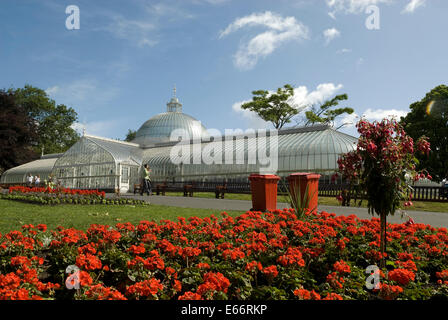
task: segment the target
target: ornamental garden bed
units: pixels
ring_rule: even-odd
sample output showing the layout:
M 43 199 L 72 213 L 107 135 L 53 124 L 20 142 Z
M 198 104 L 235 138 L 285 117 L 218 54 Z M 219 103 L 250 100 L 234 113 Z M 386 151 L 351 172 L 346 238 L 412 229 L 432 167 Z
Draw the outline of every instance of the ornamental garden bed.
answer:
M 110 199 L 106 199 L 104 191 L 61 188 L 56 189 L 46 188 L 15 186 L 9 188 L 9 194 L 0 194 L 0 199 L 11 200 L 34 204 L 45 205 L 73 204 L 86 205 L 95 205 L 99 204 L 108 205 L 147 205 L 148 203 L 142 200 L 118 198 Z
M 95 224 L 85 231 L 61 227 L 48 231 L 45 225 L 24 225 L 20 231 L 13 231 L 0 236 L 0 299 L 11 299 L 225 299 L 239 300 L 254 299 L 421 299 L 448 298 L 448 236 L 446 228 L 436 228 L 421 224 L 387 224 L 387 267 L 380 272 L 379 288 L 370 290 L 366 286 L 366 268 L 377 264 L 381 256 L 379 252 L 379 219 L 362 220 L 354 216 L 338 216 L 324 212 L 317 214 L 306 214 L 303 220 L 298 220 L 292 209 L 267 213 L 249 212 L 233 218 L 222 212 L 222 219 L 214 216 L 203 218 L 180 218 L 176 221 L 142 221 L 138 224 L 118 223 L 113 227 Z

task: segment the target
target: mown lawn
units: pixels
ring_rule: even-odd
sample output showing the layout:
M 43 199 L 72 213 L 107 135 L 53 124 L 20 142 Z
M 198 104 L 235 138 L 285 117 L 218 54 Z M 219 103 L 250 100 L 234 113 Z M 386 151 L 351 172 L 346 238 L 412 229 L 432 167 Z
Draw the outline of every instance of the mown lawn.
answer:
M 414 206 L 407 209 L 409 211 L 416 211 L 439 212 L 444 212 L 448 213 L 448 202 L 425 202 L 413 201 Z M 340 204 L 336 198 L 332 197 L 319 197 L 319 204 L 322 205 L 335 206 L 339 206 Z M 239 194 L 225 193 L 225 199 L 246 200 L 251 200 L 251 194 Z M 194 197 L 205 198 L 215 198 L 215 194 L 210 192 L 198 192 L 194 193 Z M 167 192 L 166 195 L 169 196 L 183 196 L 183 192 Z M 288 202 L 286 196 L 278 195 L 278 202 Z M 360 207 L 367 207 L 367 201 L 363 201 Z M 353 203 L 352 201 L 352 206 L 356 207 Z
M 0 199 L 0 232 L 4 234 L 12 230 L 20 230 L 22 225 L 27 224 L 46 224 L 49 229 L 54 229 L 58 226 L 62 226 L 66 228 L 73 228 L 85 230 L 92 224 L 104 224 L 113 226 L 117 223 L 129 222 L 136 224 L 143 220 L 150 220 L 159 221 L 164 219 L 169 220 L 176 220 L 179 215 L 186 218 L 193 216 L 206 217 L 213 214 L 220 218 L 220 214 L 222 210 L 196 209 L 173 207 L 157 205 L 139 206 L 91 205 L 68 205 L 46 206 L 37 205 L 8 200 L 4 200 Z M 244 212 L 239 211 L 225 211 L 232 216 L 238 216 Z

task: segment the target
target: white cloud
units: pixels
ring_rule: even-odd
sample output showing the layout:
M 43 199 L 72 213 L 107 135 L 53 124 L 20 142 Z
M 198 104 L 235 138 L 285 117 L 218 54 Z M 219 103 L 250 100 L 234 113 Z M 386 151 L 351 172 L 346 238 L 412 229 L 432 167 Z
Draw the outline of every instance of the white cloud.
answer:
M 403 115 L 403 117 L 407 115 L 408 111 L 393 109 L 370 109 L 370 108 L 363 112 L 363 117 L 371 121 L 380 121 L 385 118 L 390 118 L 395 117 L 398 121 Z
M 110 18 L 113 20 L 105 30 L 113 34 L 117 38 L 129 40 L 141 47 L 144 46 L 154 46 L 158 42 L 155 37 L 156 26 L 152 23 L 148 22 L 144 20 L 134 20 L 125 18 L 121 16 L 114 16 Z
M 405 116 L 408 112 L 408 111 L 393 109 L 373 109 L 369 108 L 362 113 L 361 116 L 355 112 L 351 114 L 346 114 L 341 117 L 336 119 L 335 128 L 341 127 L 340 131 L 344 132 L 353 136 L 360 136 L 355 126 L 358 121 L 363 118 L 371 122 L 376 121 L 380 121 L 386 118 L 391 119 L 389 118 L 395 117 L 395 119 L 400 120 L 400 117 Z M 342 127 L 340 126 L 345 125 Z
M 342 54 L 351 53 L 352 51 L 352 49 L 345 48 L 341 49 L 335 52 L 338 54 Z
M 402 13 L 412 13 L 418 8 L 425 5 L 426 4 L 426 0 L 411 0 L 406 6 L 403 10 Z
M 340 36 L 341 33 L 335 28 L 332 28 L 324 30 L 323 34 L 325 39 L 326 44 L 329 44 L 331 41 Z
M 248 27 L 261 26 L 268 28 L 268 31 L 258 34 L 252 38 L 246 43 L 242 43 L 234 56 L 234 64 L 239 68 L 245 70 L 253 68 L 257 63 L 259 58 L 265 57 L 271 54 L 281 45 L 289 41 L 307 39 L 309 31 L 307 27 L 293 17 L 284 17 L 269 11 L 262 13 L 256 13 L 237 19 L 224 30 L 220 32 L 219 38 L 224 37 L 242 28 Z
M 247 126 L 248 128 L 257 129 L 268 129 L 273 127 L 267 122 L 260 118 L 256 113 L 249 110 L 242 109 L 241 106 L 245 103 L 250 101 L 248 100 L 234 103 L 232 106 L 233 113 L 234 112 L 240 116 L 242 116 L 247 122 Z
M 75 130 L 81 135 L 82 135 L 85 128 L 85 134 L 98 136 L 105 137 L 118 138 L 113 135 L 116 135 L 116 129 L 118 124 L 118 120 L 106 120 L 102 121 L 95 121 L 82 123 L 76 122 L 71 127 Z
M 297 106 L 301 107 L 305 107 L 310 106 L 316 104 L 322 103 L 335 95 L 337 91 L 341 90 L 344 86 L 341 84 L 336 85 L 332 83 L 324 83 L 318 85 L 315 90 L 308 93 L 307 87 L 303 86 L 299 87 L 294 90 L 294 101 Z
M 318 85 L 315 90 L 311 91 L 305 86 L 299 86 L 294 89 L 294 95 L 289 103 L 301 111 L 303 111 L 313 105 L 321 103 L 333 97 L 337 91 L 343 88 L 343 84 L 336 85 L 332 83 L 324 83 Z M 244 101 L 237 102 L 232 105 L 233 111 L 247 120 L 248 127 L 256 129 L 261 128 L 271 128 L 271 125 L 260 118 L 256 113 L 249 110 L 241 109 L 241 105 L 250 101 L 246 100 Z M 274 91 L 269 90 L 272 94 Z
M 118 39 L 123 39 L 129 41 L 139 47 L 152 47 L 159 43 L 161 36 L 161 32 L 165 26 L 170 25 L 175 22 L 182 20 L 194 18 L 194 15 L 188 12 L 182 8 L 181 2 L 177 3 L 153 2 L 144 2 L 138 7 L 139 17 L 134 17 L 128 18 L 119 13 L 104 10 L 101 14 L 110 22 L 103 27 L 98 28 L 95 30 L 108 32 Z
M 59 86 L 54 86 L 52 87 L 51 87 L 45 90 L 46 93 L 50 96 L 54 96 L 58 93 L 60 89 Z
M 360 118 L 359 115 L 354 112 L 351 114 L 344 114 L 344 115 L 340 117 L 335 119 L 334 128 L 337 129 L 343 129 L 340 131 L 345 131 L 345 133 L 352 135 L 356 135 L 356 130 L 355 126 L 357 122 L 358 122 Z

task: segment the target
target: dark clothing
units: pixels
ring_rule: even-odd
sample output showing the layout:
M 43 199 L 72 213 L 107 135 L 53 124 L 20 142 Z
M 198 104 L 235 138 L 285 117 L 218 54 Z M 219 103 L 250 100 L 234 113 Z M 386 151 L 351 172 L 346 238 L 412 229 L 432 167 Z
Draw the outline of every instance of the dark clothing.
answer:
M 151 193 L 152 195 L 152 190 L 151 183 L 149 179 L 141 179 L 143 180 L 142 183 L 141 195 L 143 195 L 144 192 L 147 192 L 148 197 Z

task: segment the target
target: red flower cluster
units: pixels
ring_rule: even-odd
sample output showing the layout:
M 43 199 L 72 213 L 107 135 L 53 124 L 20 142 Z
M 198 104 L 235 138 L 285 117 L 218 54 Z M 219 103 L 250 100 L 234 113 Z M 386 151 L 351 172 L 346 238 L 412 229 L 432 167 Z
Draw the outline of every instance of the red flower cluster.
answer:
M 201 296 L 206 296 L 212 299 L 215 293 L 220 291 L 226 294 L 229 286 L 230 286 L 230 281 L 222 273 L 218 272 L 217 273 L 209 272 L 204 275 L 203 279 L 204 283 L 200 285 L 197 290 L 197 294 Z
M 86 254 L 80 254 L 76 259 L 76 265 L 81 268 L 87 270 L 93 270 L 100 269 L 102 268 L 102 264 L 100 259 L 95 255 L 93 255 L 88 253 Z
M 268 267 L 266 267 L 261 271 L 270 279 L 277 277 L 278 273 L 277 267 L 274 265 L 272 265 Z
M 399 286 L 393 285 L 389 285 L 385 283 L 380 283 L 379 295 L 382 299 L 387 300 L 393 300 L 397 298 L 399 294 L 403 292 L 403 288 Z
M 11 186 L 9 189 L 9 193 L 39 193 L 56 194 L 79 195 L 93 195 L 105 198 L 105 191 L 91 190 L 74 189 L 66 188 L 57 188 L 53 189 L 48 187 L 44 188 L 45 187 L 35 187 L 15 186 Z
M 340 274 L 342 275 L 346 273 L 350 273 L 351 271 L 350 267 L 347 263 L 342 260 L 338 261 L 333 265 L 334 270 Z
M 285 255 L 280 256 L 277 260 L 278 262 L 284 266 L 292 265 L 301 267 L 305 266 L 305 262 L 303 258 L 302 259 L 302 254 L 298 248 L 289 247 L 287 250 Z
M 448 285 L 448 270 L 444 270 L 440 272 L 436 272 L 436 276 L 439 280 L 438 279 L 438 284 L 443 284 Z
M 94 300 L 127 300 L 125 296 L 115 289 L 114 288 L 106 287 L 100 284 L 96 284 L 98 285 L 93 285 L 90 289 L 86 291 L 86 296 L 91 299 Z
M 150 279 L 140 282 L 139 282 L 127 288 L 127 294 L 134 295 L 136 295 L 138 300 L 138 297 L 145 297 L 156 296 L 158 292 L 163 290 L 163 286 L 158 279 Z
M 415 278 L 415 274 L 411 271 L 404 269 L 394 269 L 388 273 L 388 277 L 389 279 L 398 283 L 401 285 L 406 286 L 409 282 L 414 280 Z
M 321 300 L 321 298 L 320 294 L 319 294 L 313 290 L 311 291 L 304 289 L 298 289 L 294 290 L 294 295 L 296 296 L 301 300 Z

